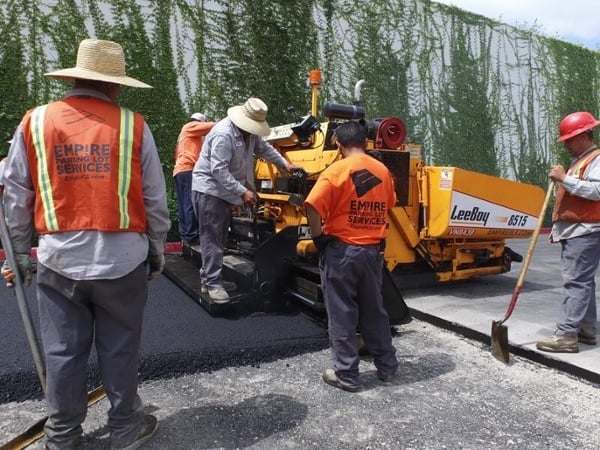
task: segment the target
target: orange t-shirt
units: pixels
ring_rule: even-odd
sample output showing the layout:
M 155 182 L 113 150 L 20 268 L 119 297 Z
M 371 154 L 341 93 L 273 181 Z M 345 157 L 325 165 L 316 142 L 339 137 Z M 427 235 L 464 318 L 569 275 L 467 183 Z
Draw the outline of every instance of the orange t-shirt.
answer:
M 216 122 L 208 122 L 192 121 L 184 125 L 180 132 L 174 153 L 175 161 L 173 176 L 177 175 L 178 173 L 192 170 L 199 156 L 203 142 L 203 137 L 207 135 Z
M 332 235 L 349 244 L 362 245 L 370 245 L 379 243 L 385 237 L 387 229 L 387 212 L 396 204 L 396 197 L 392 175 L 384 164 L 367 154 L 358 154 L 343 159 L 334 163 L 321 174 L 305 201 L 305 205 L 310 205 L 318 212 L 324 222 L 323 232 L 328 235 Z

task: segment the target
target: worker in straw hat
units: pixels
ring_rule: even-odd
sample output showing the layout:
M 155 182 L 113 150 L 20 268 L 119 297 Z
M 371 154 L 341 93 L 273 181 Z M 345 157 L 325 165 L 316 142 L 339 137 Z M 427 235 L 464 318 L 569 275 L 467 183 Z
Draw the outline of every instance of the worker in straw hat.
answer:
M 278 151 L 262 138 L 270 133 L 270 128 L 266 118 L 268 109 L 266 104 L 258 98 L 250 98 L 242 105 L 234 106 L 228 109 L 227 117 L 218 122 L 207 135 L 198 161 L 194 167 L 192 179 L 192 196 L 194 208 L 199 221 L 200 231 L 200 247 L 202 258 L 202 266 L 200 271 L 201 289 L 215 303 L 228 303 L 229 297 L 228 290 L 235 290 L 236 286 L 231 282 L 226 282 L 222 277 L 223 253 L 226 243 L 232 205 L 252 206 L 258 201 L 254 182 L 254 155 L 272 162 L 281 170 L 293 171 L 301 168 L 285 159 Z
M 48 419 L 45 425 L 46 449 L 79 448 L 87 404 L 87 361 L 94 341 L 101 376 L 111 407 L 107 415 L 112 449 L 130 448 L 151 437 L 157 429 L 157 418 L 143 413 L 143 404 L 137 392 L 137 375 L 143 315 L 147 299 L 148 280 L 158 275 L 164 267 L 164 245 L 170 225 L 163 172 L 152 134 L 142 115 L 115 104 L 122 85 L 147 89 L 151 86 L 126 75 L 123 47 L 114 42 L 86 38 L 80 43 L 75 67 L 47 73 L 49 77 L 74 83 L 65 98 L 27 111 L 18 127 L 5 167 L 5 209 L 11 213 L 7 220 L 19 268 L 3 266 L 2 273 L 11 282 L 17 268 L 26 284 L 30 279 L 30 249 L 34 230 L 39 236 L 37 275 L 37 290 L 43 347 L 47 372 L 46 387 Z

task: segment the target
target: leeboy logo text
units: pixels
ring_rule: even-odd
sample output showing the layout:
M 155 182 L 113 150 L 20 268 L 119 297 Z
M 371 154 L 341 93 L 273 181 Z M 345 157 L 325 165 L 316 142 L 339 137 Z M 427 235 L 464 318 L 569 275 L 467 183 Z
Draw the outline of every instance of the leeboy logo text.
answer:
M 456 204 L 452 210 L 451 216 L 451 220 L 460 221 L 474 222 L 478 222 L 485 226 L 486 226 L 491 212 L 486 212 L 481 210 L 476 206 L 468 210 L 460 209 Z

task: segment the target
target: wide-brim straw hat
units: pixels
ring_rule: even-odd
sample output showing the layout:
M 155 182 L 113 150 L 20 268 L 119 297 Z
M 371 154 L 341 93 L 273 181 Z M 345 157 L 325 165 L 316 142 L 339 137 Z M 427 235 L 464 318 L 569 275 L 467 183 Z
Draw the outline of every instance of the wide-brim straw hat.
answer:
M 266 120 L 268 109 L 266 104 L 260 98 L 250 98 L 242 105 L 236 106 L 228 108 L 227 115 L 234 124 L 239 128 L 254 135 L 262 136 L 266 136 L 270 134 L 270 127 Z
M 120 44 L 110 41 L 91 39 L 85 39 L 80 43 L 77 55 L 76 66 L 72 68 L 68 68 L 44 74 L 62 81 L 72 81 L 75 79 L 81 79 L 94 80 L 113 83 L 132 87 L 145 88 L 153 87 L 136 79 L 126 75 L 125 66 L 125 57 L 123 49 Z

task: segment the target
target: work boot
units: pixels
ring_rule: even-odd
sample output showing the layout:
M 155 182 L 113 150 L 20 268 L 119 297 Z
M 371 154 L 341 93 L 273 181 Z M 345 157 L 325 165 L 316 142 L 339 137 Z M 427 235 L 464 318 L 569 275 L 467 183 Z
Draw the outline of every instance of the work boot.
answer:
M 74 440 L 74 441 L 66 443 L 67 442 L 58 442 L 60 443 L 51 442 L 46 438 L 45 444 L 44 446 L 44 450 L 83 450 L 84 448 L 83 441 L 81 435 Z M 23 448 L 21 447 L 13 447 L 16 448 Z
M 215 303 L 226 303 L 230 301 L 229 296 L 226 290 L 220 286 L 215 287 L 208 287 L 208 294 L 210 299 Z
M 157 430 L 158 426 L 157 420 L 155 416 L 147 414 L 143 417 L 141 425 L 139 430 L 136 436 L 134 441 L 126 444 L 121 442 L 114 442 L 111 446 L 111 450 L 133 450 L 138 448 L 151 438 L 153 437 Z
M 237 285 L 235 282 L 229 281 L 224 281 L 226 280 L 222 281 L 222 287 L 228 292 L 237 290 Z M 201 285 L 201 293 L 206 294 L 208 293 L 208 286 L 203 283 Z
M 387 373 L 379 371 L 377 371 L 377 377 L 380 381 L 388 383 L 393 381 L 395 378 L 395 374 L 391 373 Z
M 536 347 L 540 350 L 548 352 L 559 353 L 579 353 L 578 340 L 577 336 L 573 336 L 557 335 L 556 334 L 543 340 L 541 340 L 536 343 Z
M 323 380 L 328 384 L 334 387 L 350 392 L 356 392 L 359 390 L 359 386 L 354 384 L 350 384 L 343 381 L 339 379 L 333 369 L 326 369 L 322 376 Z
M 578 338 L 579 343 L 593 346 L 597 344 L 596 334 L 587 333 L 582 330 L 578 333 L 577 339 Z

